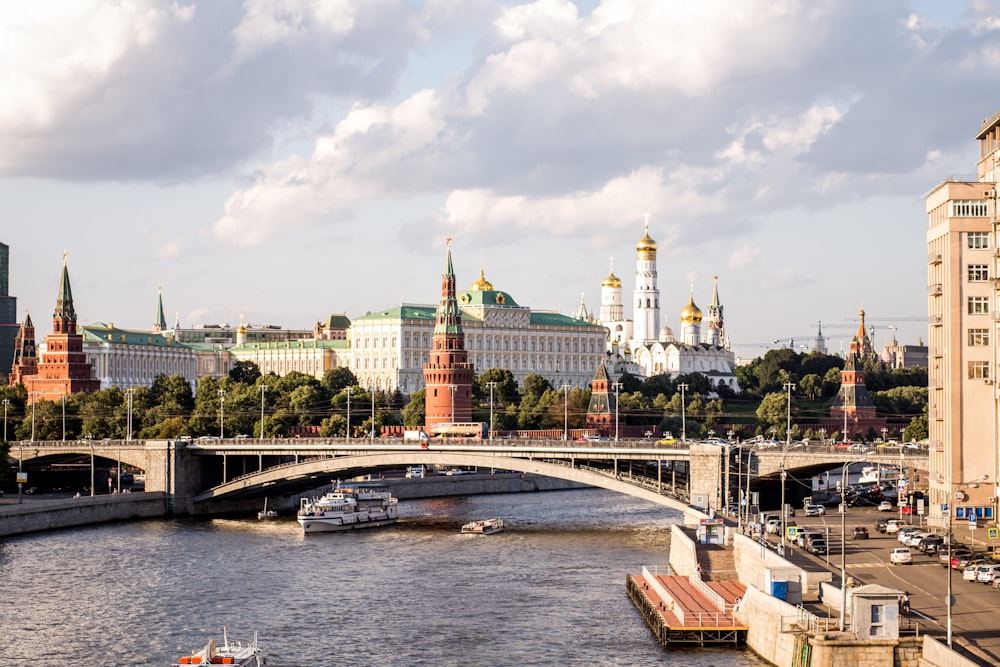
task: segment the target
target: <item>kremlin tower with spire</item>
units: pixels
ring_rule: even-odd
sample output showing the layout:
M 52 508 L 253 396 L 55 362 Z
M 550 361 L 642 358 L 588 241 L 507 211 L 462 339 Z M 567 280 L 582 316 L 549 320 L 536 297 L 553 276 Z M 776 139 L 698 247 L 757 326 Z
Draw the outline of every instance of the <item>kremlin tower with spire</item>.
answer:
M 450 423 L 468 423 L 472 421 L 472 389 L 474 366 L 468 360 L 468 353 L 465 348 L 461 317 L 456 296 L 456 282 L 451 253 L 451 240 L 449 236 L 444 274 L 442 278 L 441 299 L 435 315 L 435 324 L 429 361 L 423 369 L 426 390 L 425 401 L 425 423 L 432 431 L 435 424 Z M 481 272 L 481 288 L 488 286 Z
M 91 393 L 100 389 L 100 381 L 93 377 L 93 370 L 83 351 L 83 335 L 77 332 L 77 322 L 65 254 L 64 263 L 55 310 L 53 316 L 53 333 L 46 337 L 45 351 L 37 365 L 37 373 L 20 378 L 27 391 L 29 404 L 39 400 L 57 401 L 64 396 L 79 392 Z

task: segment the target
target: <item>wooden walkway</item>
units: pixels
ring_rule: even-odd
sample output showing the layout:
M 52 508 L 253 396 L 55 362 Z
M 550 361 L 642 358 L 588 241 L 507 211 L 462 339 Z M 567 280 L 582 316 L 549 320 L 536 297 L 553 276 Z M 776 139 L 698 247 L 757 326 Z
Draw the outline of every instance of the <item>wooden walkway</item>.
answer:
M 644 569 L 643 575 L 629 575 L 626 582 L 628 594 L 663 647 L 673 644 L 740 644 L 745 642 L 747 627 L 736 620 L 732 610 L 745 593 L 745 586 L 737 581 L 703 582 L 697 576 L 655 575 Z

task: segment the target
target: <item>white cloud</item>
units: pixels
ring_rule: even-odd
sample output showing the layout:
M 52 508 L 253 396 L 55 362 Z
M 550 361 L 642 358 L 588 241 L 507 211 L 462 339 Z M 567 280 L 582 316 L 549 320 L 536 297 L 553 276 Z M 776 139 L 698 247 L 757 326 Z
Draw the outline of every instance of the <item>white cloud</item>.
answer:
M 761 246 L 753 246 L 745 245 L 729 254 L 728 265 L 730 269 L 743 269 L 750 268 L 755 262 L 757 258 L 762 252 Z

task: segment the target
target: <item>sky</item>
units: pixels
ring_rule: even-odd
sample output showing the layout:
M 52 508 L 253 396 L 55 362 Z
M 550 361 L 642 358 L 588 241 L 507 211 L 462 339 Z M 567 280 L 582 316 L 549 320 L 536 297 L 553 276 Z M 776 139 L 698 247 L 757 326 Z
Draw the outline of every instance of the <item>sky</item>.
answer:
M 153 324 L 160 285 L 168 324 L 247 323 L 306 329 L 335 312 L 355 317 L 401 304 L 438 302 L 448 236 L 460 288 L 467 289 L 482 270 L 494 286 L 530 308 L 576 314 L 582 298 L 595 311 L 612 262 L 629 304 L 645 217 L 657 242 L 662 315 L 674 329 L 690 294 L 704 311 L 716 276 L 728 334 L 738 358 L 752 358 L 780 345 L 810 346 L 820 321 L 834 353 L 847 344 L 863 307 L 879 348 L 891 334 L 907 345 L 926 338 L 926 214 L 922 195 L 950 175 L 975 173 L 979 124 L 1000 109 L 1000 3 L 918 0 L 597 0 L 583 1 L 401 0 L 90 1 L 30 3 L 0 0 L 0 242 L 10 245 L 10 293 L 18 298 L 18 317 L 30 312 L 40 338 L 49 332 L 65 251 L 79 320 L 147 331 Z

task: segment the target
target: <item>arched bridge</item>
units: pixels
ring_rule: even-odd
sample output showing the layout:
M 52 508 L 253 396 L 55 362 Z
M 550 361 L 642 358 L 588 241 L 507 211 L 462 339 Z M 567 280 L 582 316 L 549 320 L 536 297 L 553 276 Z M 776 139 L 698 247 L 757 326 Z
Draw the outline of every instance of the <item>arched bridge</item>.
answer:
M 792 480 L 859 459 L 857 454 L 836 451 L 766 452 L 739 446 L 700 445 L 662 447 L 648 441 L 593 442 L 578 443 L 553 440 L 449 440 L 432 442 L 429 448 L 397 439 L 353 440 L 289 439 L 202 439 L 194 441 L 186 440 L 43 442 L 11 443 L 11 456 L 28 470 L 64 464 L 112 467 L 119 462 L 145 471 L 146 490 L 166 492 L 175 513 L 211 513 L 259 502 L 264 497 L 284 497 L 302 494 L 330 483 L 332 479 L 380 474 L 418 465 L 490 469 L 530 473 L 600 487 L 681 509 L 693 506 L 702 509 L 717 508 L 749 482 L 753 489 L 775 476 L 783 466 Z M 873 457 L 888 463 L 900 461 L 898 456 Z M 906 457 L 910 465 L 919 465 L 921 457 Z

